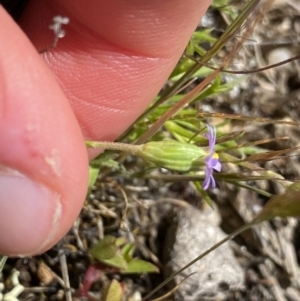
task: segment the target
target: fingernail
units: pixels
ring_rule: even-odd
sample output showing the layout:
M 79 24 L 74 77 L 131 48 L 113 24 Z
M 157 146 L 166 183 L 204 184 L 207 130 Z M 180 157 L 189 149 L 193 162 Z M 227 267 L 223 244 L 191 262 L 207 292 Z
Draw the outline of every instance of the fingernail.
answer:
M 59 195 L 52 192 L 49 189 L 38 183 L 33 181 L 19 172 L 12 169 L 0 166 L 0 254 L 14 256 L 23 256 L 35 254 L 45 248 L 57 230 L 61 214 L 61 204 L 59 201 Z

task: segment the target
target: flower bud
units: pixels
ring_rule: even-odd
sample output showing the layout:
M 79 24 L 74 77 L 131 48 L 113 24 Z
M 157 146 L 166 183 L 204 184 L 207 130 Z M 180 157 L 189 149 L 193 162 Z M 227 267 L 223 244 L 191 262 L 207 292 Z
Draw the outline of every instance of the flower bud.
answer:
M 192 170 L 197 167 L 206 165 L 204 159 L 208 154 L 205 150 L 195 145 L 187 143 L 175 141 L 155 141 L 149 142 L 143 145 L 135 154 L 139 156 L 143 159 L 158 166 L 172 170 L 182 172 L 186 172 Z

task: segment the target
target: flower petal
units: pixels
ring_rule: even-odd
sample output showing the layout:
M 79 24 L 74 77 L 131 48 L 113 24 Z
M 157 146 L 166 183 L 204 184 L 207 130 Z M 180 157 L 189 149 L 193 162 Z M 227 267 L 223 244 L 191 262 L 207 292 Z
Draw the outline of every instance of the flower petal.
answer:
M 206 165 L 205 170 L 205 178 L 202 185 L 203 189 L 206 190 L 211 186 L 212 188 L 216 188 L 216 183 L 214 178 L 213 175 L 213 170 L 215 170 L 219 172 L 221 171 L 222 166 L 218 158 L 218 156 L 215 152 L 216 134 L 216 127 L 207 125 L 207 134 L 204 135 L 208 138 L 209 146 L 209 153 L 205 160 Z
M 213 170 L 207 166 L 206 165 L 205 172 L 205 178 L 202 185 L 203 189 L 206 190 L 208 189 L 210 184 Z
M 213 189 L 216 188 L 216 183 L 214 178 L 212 174 L 210 178 L 211 182 L 211 186 Z
M 213 169 L 219 172 L 221 171 L 222 165 L 219 161 L 220 160 L 216 159 L 218 161 L 216 162 L 215 163 L 213 167 Z

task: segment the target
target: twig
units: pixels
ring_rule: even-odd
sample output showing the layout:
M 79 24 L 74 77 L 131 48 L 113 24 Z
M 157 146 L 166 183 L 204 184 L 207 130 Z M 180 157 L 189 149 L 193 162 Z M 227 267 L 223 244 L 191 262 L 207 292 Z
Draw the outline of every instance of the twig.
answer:
M 65 252 L 63 250 L 59 250 L 59 257 L 61 266 L 63 281 L 64 279 L 64 288 L 66 296 L 66 300 L 68 301 L 72 301 L 72 297 L 70 285 L 68 270 L 66 258 Z

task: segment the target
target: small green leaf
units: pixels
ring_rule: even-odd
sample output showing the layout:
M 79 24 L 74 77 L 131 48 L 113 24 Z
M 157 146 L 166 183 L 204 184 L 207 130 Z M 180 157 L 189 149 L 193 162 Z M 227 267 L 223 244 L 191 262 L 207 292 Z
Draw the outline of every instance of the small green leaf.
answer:
M 103 296 L 103 301 L 121 301 L 123 293 L 122 287 L 120 283 L 115 279 L 111 281 L 111 282 L 106 289 Z
M 285 218 L 286 217 L 296 216 L 300 216 L 300 182 L 296 182 L 289 186 L 284 194 L 280 195 L 273 196 L 267 203 L 255 220 L 259 221 L 268 220 L 273 218 L 277 216 Z
M 116 240 L 116 246 L 120 247 L 121 246 L 125 245 L 127 241 L 128 240 L 124 237 L 118 237 Z
M 91 249 L 90 253 L 93 258 L 99 261 L 106 260 L 111 258 L 115 256 L 117 251 L 116 240 L 117 239 L 113 236 L 106 236 L 101 240 Z
M 129 243 L 125 245 L 122 249 L 121 253 L 125 260 L 128 262 L 132 261 L 133 257 L 133 254 L 135 250 L 135 245 L 133 243 Z
M 116 161 L 114 160 L 116 156 L 117 155 L 112 153 L 112 152 L 107 151 L 101 154 L 97 157 L 98 161 L 98 165 L 100 168 L 105 167 L 111 168 L 113 170 L 119 170 L 120 168 L 120 164 Z
M 89 194 L 91 190 L 97 179 L 99 172 L 99 168 L 94 168 L 96 167 L 89 166 L 89 175 L 88 190 Z
M 100 260 L 101 262 L 109 266 L 116 268 L 120 270 L 125 271 L 128 269 L 128 265 L 126 261 L 120 254 L 116 255 L 111 258 L 103 260 Z
M 128 265 L 127 270 L 123 273 L 136 273 L 140 274 L 141 273 L 158 273 L 159 271 L 157 267 L 151 263 L 148 262 L 137 258 L 134 259 L 128 263 Z

